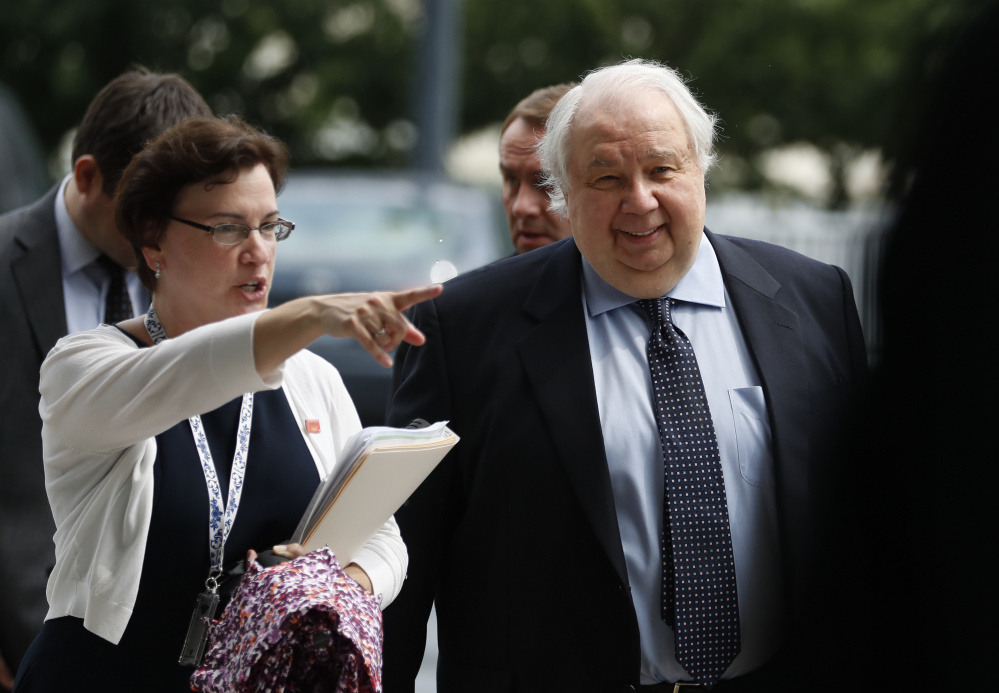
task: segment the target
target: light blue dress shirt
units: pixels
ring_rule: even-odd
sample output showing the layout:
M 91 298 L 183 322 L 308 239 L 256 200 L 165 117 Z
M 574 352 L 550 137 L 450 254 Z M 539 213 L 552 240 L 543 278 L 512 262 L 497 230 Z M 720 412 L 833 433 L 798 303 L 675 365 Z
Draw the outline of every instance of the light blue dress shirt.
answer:
M 69 176 L 62 182 L 55 201 L 55 213 L 62 265 L 62 279 L 68 334 L 92 329 L 103 322 L 105 302 L 110 285 L 110 277 L 96 262 L 101 253 L 80 232 L 67 211 L 65 200 L 65 189 Z M 150 304 L 149 294 L 135 273 L 129 272 L 125 276 L 134 314 L 143 314 Z
M 672 311 L 673 322 L 690 340 L 697 358 L 716 432 L 725 482 L 735 561 L 743 649 L 722 678 L 748 673 L 763 664 L 778 648 L 784 635 L 785 613 L 778 535 L 771 434 L 765 400 L 758 376 L 727 293 L 715 252 L 703 234 L 694 266 L 668 295 L 676 301 Z M 661 619 L 661 541 L 664 481 L 663 454 L 652 406 L 653 398 L 646 349 L 651 327 L 635 299 L 608 285 L 584 259 L 582 276 L 584 311 L 603 435 L 617 515 L 641 637 L 641 684 L 690 679 L 675 659 L 673 632 Z

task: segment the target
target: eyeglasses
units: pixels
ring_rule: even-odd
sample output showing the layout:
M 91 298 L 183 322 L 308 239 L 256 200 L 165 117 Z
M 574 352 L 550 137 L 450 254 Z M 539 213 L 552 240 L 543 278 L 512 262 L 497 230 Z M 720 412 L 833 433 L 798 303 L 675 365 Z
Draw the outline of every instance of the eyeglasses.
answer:
M 236 223 L 225 223 L 212 226 L 198 223 L 171 215 L 170 219 L 210 233 L 215 243 L 227 246 L 235 245 L 247 239 L 252 230 L 258 230 L 261 236 L 265 240 L 281 241 L 287 238 L 295 228 L 295 223 L 281 219 L 263 224 L 258 227 L 250 227 L 244 224 Z

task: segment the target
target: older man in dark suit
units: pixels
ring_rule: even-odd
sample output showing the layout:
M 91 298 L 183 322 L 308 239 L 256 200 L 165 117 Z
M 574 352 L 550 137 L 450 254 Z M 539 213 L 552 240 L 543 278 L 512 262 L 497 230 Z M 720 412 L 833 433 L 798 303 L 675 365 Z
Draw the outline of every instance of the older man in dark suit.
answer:
M 132 249 L 113 223 L 113 192 L 123 170 L 146 141 L 182 119 L 212 113 L 203 98 L 180 76 L 155 74 L 141 68 L 124 73 L 103 88 L 89 106 L 74 140 L 72 173 L 34 204 L 0 217 L 0 352 L 5 356 L 0 364 L 0 685 L 12 686 L 11 675 L 42 624 L 46 611 L 45 588 L 47 572 L 54 562 L 52 539 L 54 527 L 44 488 L 38 400 L 39 367 L 47 352 L 61 336 L 145 311 L 149 297 L 134 274 L 124 272 L 136 263 Z
M 397 515 L 410 555 L 409 575 L 400 597 L 385 614 L 385 677 L 387 693 L 410 690 L 422 656 L 426 617 L 436 601 L 439 634 L 438 691 L 672 691 L 677 689 L 764 690 L 787 671 L 782 656 L 807 584 L 825 450 L 839 412 L 866 371 L 866 356 L 850 282 L 841 270 L 764 243 L 713 235 L 704 228 L 704 175 L 713 161 L 714 122 L 671 68 L 639 60 L 595 71 L 559 101 L 549 118 L 539 153 L 552 181 L 552 206 L 567 211 L 574 237 L 452 280 L 440 298 L 417 308 L 414 321 L 427 336 L 426 346 L 408 350 L 388 418 L 392 425 L 446 418 L 463 440 Z

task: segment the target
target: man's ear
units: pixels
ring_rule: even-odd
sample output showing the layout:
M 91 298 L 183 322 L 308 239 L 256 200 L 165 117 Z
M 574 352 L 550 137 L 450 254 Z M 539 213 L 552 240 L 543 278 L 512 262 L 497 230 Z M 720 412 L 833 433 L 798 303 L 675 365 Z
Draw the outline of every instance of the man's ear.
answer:
M 103 177 L 96 160 L 92 155 L 86 154 L 79 157 L 75 162 L 73 174 L 76 186 L 80 193 L 85 196 L 103 192 Z

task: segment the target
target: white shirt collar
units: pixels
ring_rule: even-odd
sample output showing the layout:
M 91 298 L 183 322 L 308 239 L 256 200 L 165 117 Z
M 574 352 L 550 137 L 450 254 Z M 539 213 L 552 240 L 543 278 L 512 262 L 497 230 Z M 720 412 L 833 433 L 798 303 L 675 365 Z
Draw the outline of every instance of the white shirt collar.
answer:
M 67 276 L 83 269 L 94 262 L 100 255 L 100 251 L 89 242 L 78 229 L 70 216 L 66 206 L 65 195 L 65 189 L 71 176 L 67 175 L 60 186 L 55 202 L 55 216 L 61 255 L 63 276 Z

